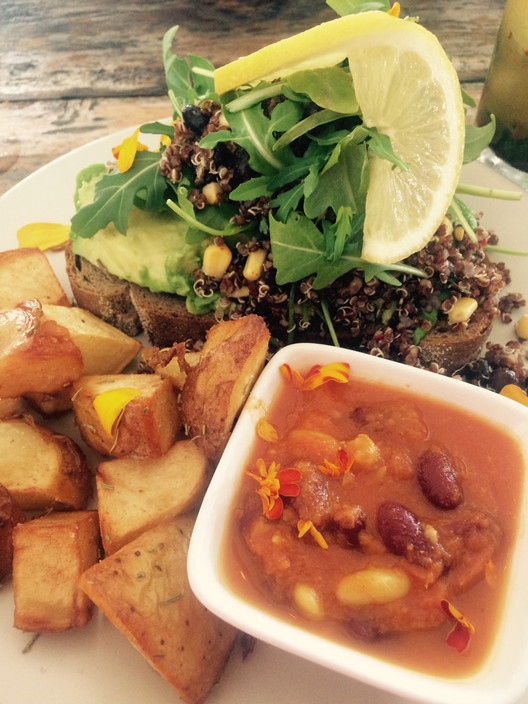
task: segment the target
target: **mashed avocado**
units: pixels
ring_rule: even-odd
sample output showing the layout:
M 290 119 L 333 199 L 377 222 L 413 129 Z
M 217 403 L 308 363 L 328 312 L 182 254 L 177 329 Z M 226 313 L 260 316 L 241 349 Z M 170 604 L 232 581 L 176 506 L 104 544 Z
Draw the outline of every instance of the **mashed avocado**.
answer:
M 203 313 L 214 308 L 216 300 L 197 300 L 193 290 L 193 271 L 201 266 L 204 249 L 212 242 L 212 238 L 204 237 L 201 241 L 190 244 L 186 242 L 187 224 L 173 212 L 153 213 L 134 207 L 130 213 L 126 235 L 121 234 L 112 223 L 92 237 L 84 238 L 71 233 L 74 253 L 83 257 L 95 265 L 101 265 L 116 276 L 156 292 L 166 292 L 186 297 L 188 310 L 193 313 Z M 103 165 L 91 166 L 79 174 L 74 200 L 78 209 L 93 200 L 95 184 L 105 171 Z

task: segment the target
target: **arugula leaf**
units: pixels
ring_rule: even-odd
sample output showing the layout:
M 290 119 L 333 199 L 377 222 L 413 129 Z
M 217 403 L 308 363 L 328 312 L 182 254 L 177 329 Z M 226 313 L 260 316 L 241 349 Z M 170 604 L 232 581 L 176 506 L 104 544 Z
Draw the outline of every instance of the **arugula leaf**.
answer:
M 269 203 L 271 207 L 278 207 L 276 215 L 277 219 L 284 223 L 292 211 L 296 210 L 304 193 L 304 183 L 301 181 L 288 190 L 281 193 Z
M 227 220 L 220 223 L 214 221 L 213 226 L 207 222 L 208 218 L 199 217 L 192 204 L 188 199 L 188 189 L 186 185 L 181 183 L 173 187 L 177 198 L 177 203 L 169 198 L 166 202 L 167 206 L 183 219 L 193 230 L 201 233 L 202 239 L 204 235 L 227 237 L 244 231 L 249 228 L 249 225 L 239 226 L 234 225 Z M 191 241 L 189 238 L 194 234 L 191 231 L 186 241 Z M 196 242 L 196 237 L 191 240 Z
M 284 81 L 279 80 L 271 83 L 266 82 L 262 82 L 256 86 L 238 93 L 237 97 L 229 99 L 223 106 L 230 112 L 237 112 L 268 99 L 283 94 L 290 99 L 300 102 L 304 102 L 304 98 L 288 88 Z
M 251 200 L 256 199 L 262 196 L 273 196 L 273 188 L 270 187 L 269 182 L 269 178 L 265 176 L 259 176 L 242 183 L 233 190 L 229 195 L 230 200 L 238 201 Z
M 332 166 L 321 173 L 317 187 L 304 201 L 304 214 L 311 219 L 316 218 L 325 213 L 327 209 L 331 208 L 336 216 L 341 207 L 349 207 L 352 214 L 364 209 L 367 181 L 367 152 L 364 144 L 358 145 L 348 140 L 347 145 L 339 150 L 338 158 Z
M 490 143 L 495 133 L 496 125 L 496 120 L 494 115 L 490 115 L 490 121 L 485 125 L 480 127 L 467 123 L 466 125 L 464 153 L 463 163 L 466 164 L 478 159 L 481 153 Z
M 351 207 L 341 206 L 336 215 L 336 220 L 328 230 L 324 230 L 327 243 L 327 251 L 326 255 L 330 262 L 337 262 L 342 256 L 346 244 L 352 228 L 352 221 L 354 213 Z M 330 236 L 330 230 L 332 230 L 332 236 Z
M 296 212 L 291 214 L 286 223 L 281 223 L 270 215 L 270 236 L 276 272 L 276 280 L 279 285 L 294 282 L 311 275 L 317 274 L 313 283 L 314 289 L 321 289 L 331 284 L 340 276 L 356 266 L 361 266 L 362 261 L 359 257 L 350 255 L 344 252 L 342 257 L 337 261 L 331 261 L 325 256 L 326 252 L 325 235 L 318 228 L 313 221 Z
M 390 8 L 390 4 L 389 0 L 326 0 L 326 4 L 334 10 L 337 14 L 341 16 L 374 10 L 388 11 Z
M 321 109 L 296 123 L 277 140 L 273 148 L 277 150 L 289 144 L 303 135 L 318 127 L 332 122 L 343 117 L 342 113 L 333 110 L 325 109 Z
M 232 141 L 240 145 L 248 152 L 250 165 L 256 172 L 266 175 L 273 175 L 291 161 L 293 156 L 290 150 L 280 150 L 274 153 L 273 148 L 276 140 L 275 132 L 283 132 L 297 122 L 300 116 L 301 106 L 293 101 L 286 101 L 277 105 L 272 113 L 271 118 L 267 117 L 261 105 L 257 104 L 242 111 L 233 113 L 227 112 L 226 117 L 231 129 L 209 133 L 200 142 L 201 147 L 212 149 L 220 142 Z
M 379 157 L 387 160 L 395 166 L 403 171 L 408 171 L 410 167 L 409 163 L 404 162 L 397 156 L 393 150 L 392 144 L 389 136 L 381 133 L 374 127 L 369 128 L 364 127 L 370 138 L 368 143 L 369 149 Z
M 325 239 L 323 234 L 312 221 L 298 213 L 294 212 L 290 215 L 285 223 L 281 223 L 270 214 L 270 236 L 276 273 L 276 280 L 278 285 L 294 282 L 314 274 L 324 257 L 325 247 Z
M 287 84 L 297 93 L 304 94 L 320 107 L 344 114 L 355 114 L 359 112 L 359 105 L 356 97 L 350 72 L 340 67 L 333 67 L 301 71 L 293 74 L 286 79 Z
M 179 27 L 176 25 L 168 30 L 165 34 L 162 41 L 162 48 L 165 73 L 169 96 L 173 109 L 173 118 L 180 117 L 184 106 L 209 97 L 215 97 L 213 76 L 214 68 L 213 64 L 204 58 L 190 54 L 185 58 L 180 58 L 172 52 L 172 44 Z
M 137 197 L 141 195 L 141 202 L 146 209 L 156 211 L 162 208 L 165 201 L 166 180 L 161 176 L 159 165 L 160 154 L 155 152 L 144 151 L 137 153 L 132 167 L 126 173 L 115 173 L 103 176 L 96 185 L 94 201 L 80 209 L 73 217 L 71 222 L 73 233 L 78 236 L 88 238 L 112 222 L 120 233 L 126 234 L 130 211 L 137 201 Z
M 140 132 L 146 134 L 156 134 L 169 136 L 171 140 L 174 138 L 175 129 L 174 131 L 174 126 L 156 121 L 157 122 L 147 123 L 143 124 L 140 128 Z

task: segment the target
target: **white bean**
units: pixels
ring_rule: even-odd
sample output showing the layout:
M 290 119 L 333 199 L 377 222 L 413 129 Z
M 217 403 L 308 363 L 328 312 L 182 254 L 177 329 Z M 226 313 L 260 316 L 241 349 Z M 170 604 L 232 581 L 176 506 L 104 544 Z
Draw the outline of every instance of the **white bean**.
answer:
M 339 582 L 336 589 L 336 595 L 340 603 L 351 606 L 358 606 L 372 604 L 380 604 L 389 603 L 406 595 L 410 589 L 410 578 L 404 570 L 375 567 L 357 571 L 344 576 Z

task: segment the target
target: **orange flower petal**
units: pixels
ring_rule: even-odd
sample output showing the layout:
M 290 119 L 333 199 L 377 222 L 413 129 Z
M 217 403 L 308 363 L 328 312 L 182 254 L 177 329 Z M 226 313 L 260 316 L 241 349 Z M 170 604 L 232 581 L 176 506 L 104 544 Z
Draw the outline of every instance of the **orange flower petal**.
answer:
M 443 610 L 450 619 L 455 621 L 455 624 L 447 637 L 446 642 L 449 646 L 454 647 L 458 652 L 462 652 L 468 647 L 471 637 L 475 631 L 473 624 L 447 600 L 442 600 L 441 605 Z
M 324 458 L 324 464 L 317 467 L 324 474 L 331 476 L 335 476 L 348 473 L 353 465 L 354 457 L 348 455 L 347 451 L 343 448 L 339 448 L 336 453 L 336 460 L 334 463 Z
M 350 365 L 347 363 L 339 362 L 325 365 L 314 365 L 305 377 L 296 369 L 287 364 L 281 365 L 280 371 L 286 380 L 293 384 L 298 388 L 304 391 L 312 390 L 327 382 L 332 381 L 339 383 L 348 383 L 350 376 Z
M 400 14 L 400 6 L 399 2 L 394 2 L 392 8 L 386 13 L 397 18 L 399 18 Z
M 271 504 L 265 515 L 269 520 L 274 520 L 280 517 L 282 513 L 283 509 L 283 500 L 278 495 Z
M 291 497 L 298 496 L 300 492 L 300 488 L 298 484 L 302 477 L 301 472 L 295 468 L 288 468 L 278 472 L 277 477 L 280 485 L 279 494 Z

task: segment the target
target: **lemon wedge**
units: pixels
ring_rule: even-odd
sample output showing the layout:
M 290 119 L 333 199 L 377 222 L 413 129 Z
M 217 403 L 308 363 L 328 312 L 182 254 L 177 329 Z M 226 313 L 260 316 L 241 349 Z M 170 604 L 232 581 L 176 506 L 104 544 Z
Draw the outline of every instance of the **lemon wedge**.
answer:
M 424 247 L 434 234 L 449 207 L 458 182 L 463 159 L 465 120 L 461 91 L 456 72 L 436 37 L 422 26 L 412 21 L 397 18 L 383 12 L 373 11 L 343 17 L 327 22 L 275 43 L 217 69 L 214 74 L 216 90 L 221 93 L 262 80 L 284 77 L 300 70 L 332 66 L 347 58 L 355 90 L 365 124 L 390 137 L 394 152 L 409 168 L 405 171 L 395 168 L 388 161 L 371 154 L 369 165 L 369 186 L 367 195 L 362 256 L 369 261 L 387 264 L 404 258 Z

